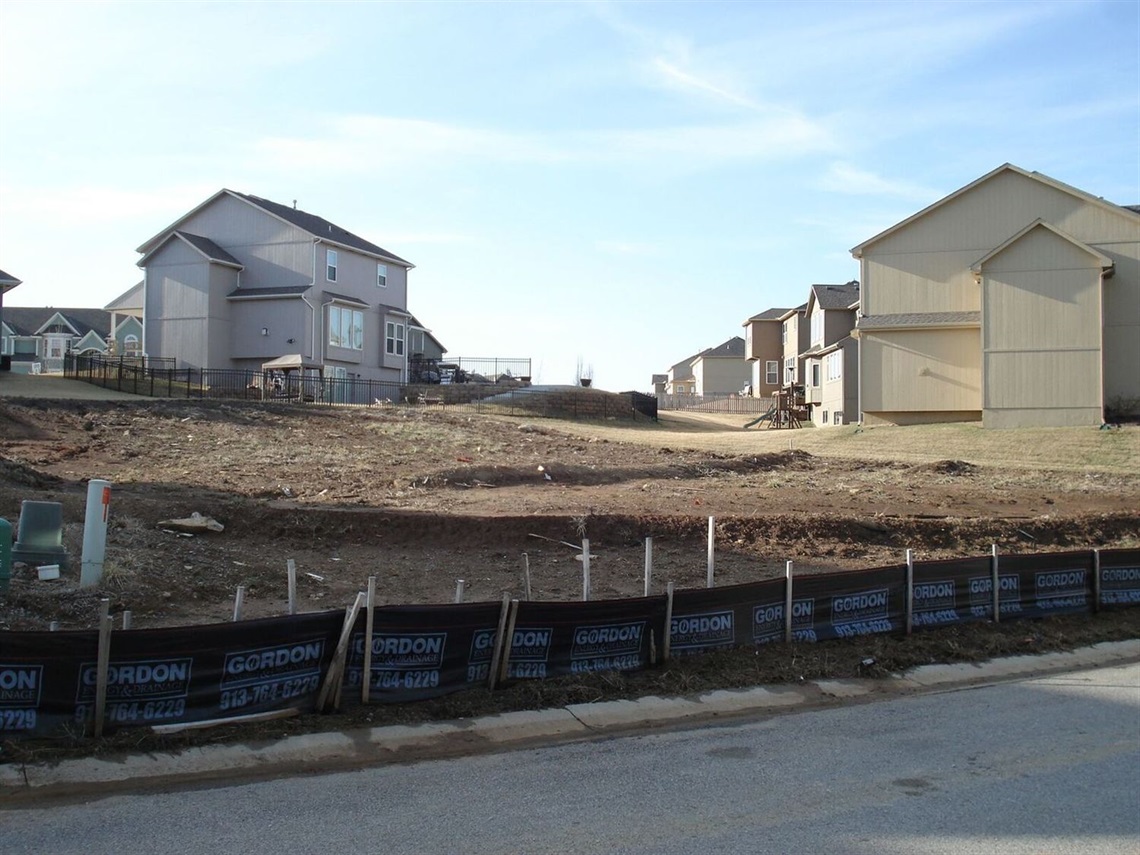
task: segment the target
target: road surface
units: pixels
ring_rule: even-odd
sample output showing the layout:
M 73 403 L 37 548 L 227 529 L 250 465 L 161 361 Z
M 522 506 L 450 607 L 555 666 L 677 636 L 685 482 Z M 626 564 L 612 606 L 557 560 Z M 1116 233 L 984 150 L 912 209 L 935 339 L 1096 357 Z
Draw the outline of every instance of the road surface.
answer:
M 1140 852 L 1140 665 L 1128 665 L 941 693 L 917 695 L 737 723 L 483 756 L 256 783 L 124 796 L 0 812 L 0 850 L 7 854 L 142 853 L 282 855 L 286 853 L 699 853 L 899 853 L 1123 855 Z

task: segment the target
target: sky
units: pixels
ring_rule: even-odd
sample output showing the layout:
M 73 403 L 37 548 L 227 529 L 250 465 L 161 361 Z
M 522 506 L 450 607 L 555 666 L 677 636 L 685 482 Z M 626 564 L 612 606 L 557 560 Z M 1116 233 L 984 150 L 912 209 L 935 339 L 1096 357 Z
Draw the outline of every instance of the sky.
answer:
M 13 306 L 102 307 L 141 279 L 135 248 L 224 186 L 320 215 L 412 262 L 408 307 L 456 357 L 530 357 L 535 383 L 574 383 L 581 363 L 602 389 L 651 391 L 651 375 L 742 333 L 749 315 L 805 302 L 812 283 L 842 283 L 860 276 L 849 249 L 1004 163 L 1035 170 L 1118 204 L 1140 204 L 1140 0 L 1093 2 L 420 2 L 71 2 L 0 0 L 0 268 L 24 281 L 3 299 Z

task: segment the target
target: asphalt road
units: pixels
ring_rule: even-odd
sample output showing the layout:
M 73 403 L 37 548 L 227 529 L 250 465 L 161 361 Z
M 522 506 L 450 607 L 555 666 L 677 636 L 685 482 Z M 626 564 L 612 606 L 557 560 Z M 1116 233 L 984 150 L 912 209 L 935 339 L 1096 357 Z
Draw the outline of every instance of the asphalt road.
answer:
M 0 852 L 16 853 L 180 853 L 533 853 L 908 853 L 996 853 L 1079 853 L 1083 855 L 1140 853 L 1140 664 L 786 715 L 752 723 L 725 725 L 501 754 L 233 786 L 105 798 L 86 803 L 0 811 Z

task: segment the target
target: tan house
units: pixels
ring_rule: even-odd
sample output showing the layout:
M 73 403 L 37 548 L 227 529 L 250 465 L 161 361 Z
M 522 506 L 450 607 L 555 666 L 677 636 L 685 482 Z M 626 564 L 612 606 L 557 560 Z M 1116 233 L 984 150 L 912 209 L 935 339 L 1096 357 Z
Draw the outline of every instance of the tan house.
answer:
M 1006 164 L 852 249 L 861 266 L 861 309 L 858 321 L 861 408 L 865 422 L 902 424 L 979 420 L 987 427 L 1098 425 L 1108 414 L 1140 413 L 1140 210 L 1116 205 L 1040 174 Z
M 782 368 L 782 387 L 803 386 L 804 370 L 804 359 L 801 355 L 810 348 L 810 330 L 806 320 L 807 303 L 796 308 L 787 310 L 780 318 L 781 326 Z
M 692 372 L 695 394 L 699 396 L 737 393 L 749 383 L 750 367 L 745 357 L 745 342 L 742 337 L 736 336 L 719 345 L 701 352 L 692 360 Z
M 783 317 L 791 310 L 787 308 L 771 308 L 747 319 L 743 324 L 745 331 L 745 358 L 749 365 L 750 381 L 750 393 L 752 397 L 768 398 L 782 387 L 782 371 L 784 347 L 782 343 Z
M 805 404 L 811 415 L 812 422 L 819 427 L 839 425 L 858 420 L 858 341 L 850 336 L 855 325 L 860 296 L 858 280 L 839 285 L 819 284 L 812 285 L 804 316 L 809 333 L 809 347 L 802 355 L 804 366 L 803 379 Z

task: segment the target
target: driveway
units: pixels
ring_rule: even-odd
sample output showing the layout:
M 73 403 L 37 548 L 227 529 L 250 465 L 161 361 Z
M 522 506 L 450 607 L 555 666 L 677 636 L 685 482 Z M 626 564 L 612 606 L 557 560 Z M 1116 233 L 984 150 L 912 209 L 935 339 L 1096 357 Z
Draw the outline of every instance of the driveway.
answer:
M 141 396 L 104 388 L 81 381 L 68 379 L 56 374 L 45 374 L 35 375 L 10 372 L 0 372 L 0 398 L 20 398 L 74 400 L 139 400 Z

